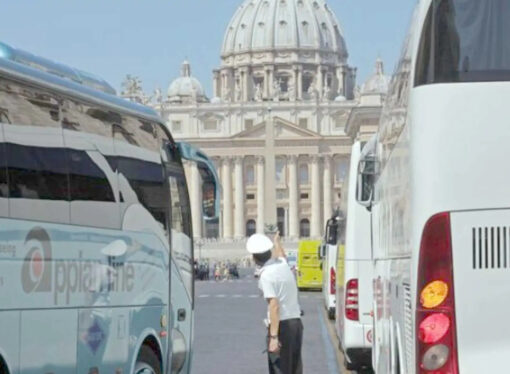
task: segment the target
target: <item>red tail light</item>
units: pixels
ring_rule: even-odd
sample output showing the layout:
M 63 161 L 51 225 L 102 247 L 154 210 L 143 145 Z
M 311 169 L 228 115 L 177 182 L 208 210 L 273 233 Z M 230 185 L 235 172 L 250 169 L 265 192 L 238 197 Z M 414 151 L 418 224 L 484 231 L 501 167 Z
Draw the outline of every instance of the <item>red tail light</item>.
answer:
M 418 272 L 416 320 L 417 344 L 417 374 L 458 374 L 454 287 L 450 219 L 449 213 L 440 213 L 430 218 L 426 224 L 423 232 L 420 249 Z
M 359 306 L 358 299 L 359 301 L 358 286 L 358 279 L 352 279 L 347 282 L 346 288 L 345 303 L 345 314 L 347 319 L 355 321 L 359 321 Z
M 330 269 L 330 293 L 331 295 L 335 295 L 336 293 L 336 273 L 334 268 L 332 266 Z

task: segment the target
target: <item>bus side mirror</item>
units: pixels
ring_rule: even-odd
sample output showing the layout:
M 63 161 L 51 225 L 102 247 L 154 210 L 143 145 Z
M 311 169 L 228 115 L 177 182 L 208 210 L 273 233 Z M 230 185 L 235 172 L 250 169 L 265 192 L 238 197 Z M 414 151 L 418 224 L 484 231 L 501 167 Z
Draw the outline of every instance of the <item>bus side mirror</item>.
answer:
M 211 159 L 207 155 L 197 148 L 185 142 L 176 143 L 182 158 L 196 163 L 202 180 L 202 211 L 205 220 L 214 220 L 220 217 L 220 198 L 221 186 L 217 172 Z
M 358 203 L 370 210 L 371 207 L 374 200 L 374 196 L 376 176 L 378 175 L 380 166 L 379 162 L 375 158 L 374 156 L 368 156 L 367 158 L 361 159 L 358 166 L 357 181 L 357 185 L 356 198 Z
M 326 243 L 329 245 L 336 245 L 338 241 L 338 230 L 339 226 L 338 225 L 338 221 L 333 219 L 329 219 L 327 224 L 326 231 Z

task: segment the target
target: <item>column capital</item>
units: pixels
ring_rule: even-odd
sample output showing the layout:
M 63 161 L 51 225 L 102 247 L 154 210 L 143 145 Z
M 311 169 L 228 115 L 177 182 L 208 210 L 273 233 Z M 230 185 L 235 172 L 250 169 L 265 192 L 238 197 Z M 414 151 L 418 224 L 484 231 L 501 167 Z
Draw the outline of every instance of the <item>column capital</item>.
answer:
M 293 155 L 287 155 L 287 160 L 293 163 L 297 163 L 299 156 L 300 155 L 291 154 Z
M 241 155 L 235 155 L 237 156 L 232 156 L 232 157 L 234 160 L 235 164 L 242 164 L 244 160 L 245 157 Z
M 265 157 L 261 155 L 256 155 L 255 158 L 256 163 L 259 164 L 264 164 L 265 162 Z
M 232 161 L 233 157 L 231 156 L 223 156 L 225 157 L 221 157 L 221 161 L 223 165 L 230 165 Z
M 314 154 L 309 156 L 312 163 L 319 163 L 319 162 L 321 158 L 321 156 L 317 154 Z
M 332 158 L 333 160 L 333 155 L 331 154 L 324 154 L 322 155 L 321 156 L 322 160 L 326 163 L 331 162 Z

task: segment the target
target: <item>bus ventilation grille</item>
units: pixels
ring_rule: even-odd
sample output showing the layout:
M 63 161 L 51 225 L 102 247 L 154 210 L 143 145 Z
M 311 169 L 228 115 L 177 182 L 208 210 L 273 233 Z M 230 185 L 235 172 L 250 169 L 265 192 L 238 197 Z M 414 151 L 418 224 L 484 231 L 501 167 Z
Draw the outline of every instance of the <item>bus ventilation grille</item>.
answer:
M 406 347 L 405 352 L 405 361 L 408 368 L 407 372 L 411 372 L 409 364 L 412 362 L 413 354 L 413 327 L 412 304 L 411 287 L 409 283 L 403 283 L 404 294 L 405 312 L 404 316 L 405 318 L 405 343 Z
M 502 227 L 478 227 L 472 228 L 472 265 L 474 270 L 495 269 L 501 269 L 510 268 L 510 237 L 510 228 L 500 226 Z

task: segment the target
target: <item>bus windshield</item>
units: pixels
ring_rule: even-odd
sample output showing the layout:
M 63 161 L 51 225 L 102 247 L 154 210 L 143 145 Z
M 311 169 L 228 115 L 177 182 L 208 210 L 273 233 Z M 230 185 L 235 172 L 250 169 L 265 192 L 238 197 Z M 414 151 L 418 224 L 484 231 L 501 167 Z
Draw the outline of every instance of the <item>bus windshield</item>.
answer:
M 415 81 L 417 86 L 434 83 L 506 81 L 510 80 L 510 39 L 506 36 L 510 35 L 510 23 L 508 19 L 510 12 L 510 0 L 433 0 L 432 5 L 425 22 L 419 51 Z

